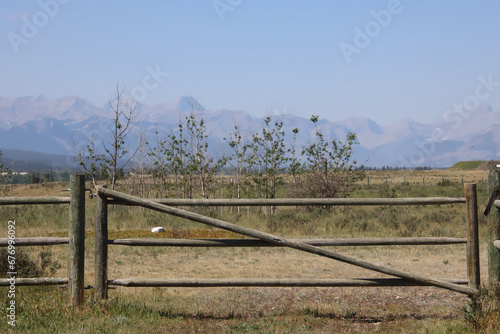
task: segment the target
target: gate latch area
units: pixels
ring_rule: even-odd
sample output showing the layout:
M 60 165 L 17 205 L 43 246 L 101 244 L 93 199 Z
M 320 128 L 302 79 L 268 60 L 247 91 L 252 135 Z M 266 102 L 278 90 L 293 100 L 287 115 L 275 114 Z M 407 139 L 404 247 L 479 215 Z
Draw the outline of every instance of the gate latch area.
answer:
M 493 204 L 497 197 L 499 192 L 499 189 L 495 187 L 492 193 L 488 203 L 484 212 L 484 214 L 486 217 L 489 213 Z

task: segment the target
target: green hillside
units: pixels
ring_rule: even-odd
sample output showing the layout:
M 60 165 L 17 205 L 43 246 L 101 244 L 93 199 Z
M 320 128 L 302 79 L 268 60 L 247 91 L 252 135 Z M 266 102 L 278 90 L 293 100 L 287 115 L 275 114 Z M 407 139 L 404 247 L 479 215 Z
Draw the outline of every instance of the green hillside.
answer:
M 480 167 L 480 165 L 484 163 L 484 161 L 462 161 L 456 163 L 448 169 L 455 170 L 472 170 L 476 169 Z
M 451 170 L 487 170 L 491 169 L 500 164 L 500 161 L 491 160 L 489 161 L 466 161 L 458 162 L 449 168 Z

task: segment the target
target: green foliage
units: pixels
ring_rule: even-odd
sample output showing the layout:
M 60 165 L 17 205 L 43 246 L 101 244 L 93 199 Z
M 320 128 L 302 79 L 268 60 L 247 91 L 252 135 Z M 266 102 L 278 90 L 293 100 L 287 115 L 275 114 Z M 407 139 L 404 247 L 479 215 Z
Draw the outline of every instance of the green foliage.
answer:
M 294 179 L 293 185 L 295 188 L 299 185 L 302 166 L 302 161 L 301 163 L 300 157 L 297 152 L 297 135 L 299 132 L 299 128 L 295 128 L 292 130 L 293 134 L 293 140 L 291 148 L 288 149 L 289 157 L 289 173 Z
M 199 195 L 203 198 L 215 197 L 217 181 L 216 176 L 227 163 L 227 158 L 222 155 L 217 157 L 209 150 L 207 129 L 202 114 L 194 111 L 180 119 L 177 129 L 171 131 L 162 139 L 156 130 L 153 145 L 149 147 L 148 155 L 151 159 L 152 169 L 156 184 L 160 184 L 160 192 L 165 198 L 169 189 L 175 189 L 175 196 L 185 198 L 196 198 L 197 194 L 196 188 L 199 187 Z M 173 179 L 169 184 L 168 179 L 173 175 Z
M 288 159 L 284 141 L 285 134 L 282 121 L 276 121 L 272 122 L 272 118 L 268 116 L 265 120 L 265 125 L 260 133 L 253 134 L 250 144 L 246 145 L 249 153 L 246 160 L 256 193 L 256 197 L 265 198 L 275 198 L 279 186 L 283 185 L 283 176 L 287 166 Z
M 35 277 L 52 277 L 61 266 L 57 261 L 52 259 L 52 253 L 46 248 L 42 249 L 39 254 L 39 261 L 33 261 L 27 253 L 21 249 L 17 248 L 14 256 L 16 269 L 15 270 L 17 273 L 16 277 L 26 278 Z M 8 258 L 8 252 L 7 248 L 2 248 L 0 251 L 0 277 L 8 277 L 7 272 L 12 272 L 9 267 Z
M 481 287 L 478 294 L 472 296 L 467 306 L 464 306 L 462 309 L 465 322 L 476 332 L 489 333 L 497 332 L 500 328 L 500 287 L 499 285 L 488 287 Z
M 50 251 L 48 247 L 44 247 L 40 252 L 39 255 L 40 259 L 39 266 L 43 276 L 46 277 L 53 277 L 57 270 L 61 268 L 61 267 L 60 263 L 52 258 L 52 252 Z
M 231 153 L 227 157 L 227 162 L 232 170 L 232 176 L 230 183 L 231 197 L 234 198 L 240 199 L 242 195 L 243 187 L 245 183 L 245 179 L 248 174 L 248 169 L 246 157 L 248 145 L 244 144 L 240 128 L 235 124 L 233 131 L 230 133 L 228 138 L 224 138 L 227 142 Z M 241 213 L 241 208 L 237 207 L 238 213 Z
M 440 182 L 437 183 L 437 186 L 441 187 L 445 187 L 454 185 L 454 181 L 453 183 L 451 180 L 443 178 Z
M 41 271 L 39 267 L 35 262 L 31 260 L 28 254 L 18 248 L 14 256 L 15 256 L 15 262 L 17 274 L 18 277 L 41 277 Z M 6 248 L 2 248 L 0 251 L 0 272 L 1 277 L 8 277 L 7 272 L 13 271 L 9 269 L 8 256 L 8 252 Z
M 126 147 L 127 139 L 135 125 L 135 102 L 124 99 L 118 86 L 114 98 L 109 103 L 114 116 L 107 126 L 108 131 L 93 133 L 84 145 L 76 149 L 76 159 L 95 186 L 102 179 L 110 180 L 112 189 L 115 189 L 118 179 L 125 177 L 124 169 L 135 155 L 139 152 L 140 168 L 133 168 L 134 175 L 141 174 L 136 178 L 142 181 L 139 192 L 141 196 L 152 194 L 157 197 L 198 198 L 232 197 L 241 198 L 245 196 L 249 198 L 276 198 L 284 188 L 286 172 L 292 176 L 294 181 L 293 197 L 346 197 L 355 181 L 363 178 L 362 166 L 357 166 L 357 162 L 352 160 L 353 146 L 359 144 L 355 134 L 348 133 L 344 142 L 336 140 L 327 141 L 317 126 L 314 142 L 298 150 L 297 143 L 298 128 L 292 129 L 293 141 L 290 147 L 285 146 L 285 133 L 283 121 L 275 120 L 270 116 L 265 118 L 263 128 L 249 138 L 244 138 L 237 125 L 226 141 L 231 154 L 226 154 L 223 148 L 218 155 L 209 146 L 209 136 L 202 113 L 193 109 L 191 113 L 180 117 L 178 126 L 163 136 L 157 131 L 147 138 L 143 135 L 139 141 L 139 146 L 134 149 Z M 230 171 L 235 177 L 226 185 L 221 177 L 223 169 L 228 163 L 231 167 Z M 147 175 L 153 175 L 151 182 L 145 182 Z M 315 125 L 319 118 L 313 115 L 311 119 Z M 230 195 L 223 195 L 226 187 L 230 190 Z
M 9 169 L 4 167 L 2 163 L 2 152 L 0 149 L 0 196 L 4 196 L 6 191 L 4 187 L 4 183 L 10 178 L 11 173 Z
M 347 197 L 351 186 L 355 182 L 364 178 L 364 172 L 360 170 L 364 166 L 357 166 L 357 161 L 352 160 L 353 150 L 353 146 L 359 144 L 354 133 L 348 133 L 344 142 L 335 139 L 331 141 L 327 141 L 317 125 L 319 117 L 312 115 L 311 120 L 316 126 L 314 142 L 302 148 L 302 154 L 305 158 L 305 162 L 302 166 L 302 175 L 300 183 L 295 192 L 295 197 L 324 198 Z
M 188 143 L 187 158 L 188 168 L 195 172 L 199 181 L 201 196 L 203 198 L 208 198 L 216 192 L 216 175 L 225 165 L 227 161 L 226 157 L 222 156 L 215 158 L 213 152 L 209 152 L 208 141 L 208 135 L 203 117 L 195 114 L 194 110 L 190 115 L 186 117 L 186 128 L 188 132 Z
M 273 215 L 267 216 L 267 220 L 266 225 L 267 229 L 272 233 L 284 233 L 288 235 L 295 233 L 299 233 L 302 235 L 313 235 L 316 231 L 319 225 L 307 215 L 303 212 L 294 211 L 288 210 L 279 210 Z
M 104 174 L 106 174 L 106 166 L 104 163 L 104 154 L 98 152 L 97 141 L 97 136 L 92 129 L 92 133 L 88 142 L 84 144 L 82 148 L 77 148 L 77 150 L 75 158 L 78 163 L 84 170 L 86 176 L 92 180 L 94 184 L 97 184 Z

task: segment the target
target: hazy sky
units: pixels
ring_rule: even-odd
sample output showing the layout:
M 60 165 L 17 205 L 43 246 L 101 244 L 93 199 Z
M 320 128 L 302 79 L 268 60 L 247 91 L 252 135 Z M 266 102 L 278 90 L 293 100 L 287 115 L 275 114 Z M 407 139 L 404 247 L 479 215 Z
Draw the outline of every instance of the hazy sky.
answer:
M 42 0 L 38 1 L 1 1 L 0 6 L 0 96 L 8 97 L 46 95 L 50 100 L 75 94 L 101 105 L 111 97 L 117 81 L 141 102 L 149 105 L 170 102 L 182 95 L 193 95 L 208 109 L 228 109 L 243 110 L 258 116 L 285 112 L 306 117 L 316 114 L 334 121 L 353 116 L 369 117 L 383 124 L 389 124 L 406 117 L 423 122 L 439 119 L 455 104 L 478 102 L 492 104 L 494 109 L 500 109 L 500 1 L 419 1 L 249 0 L 166 0 L 150 1 Z

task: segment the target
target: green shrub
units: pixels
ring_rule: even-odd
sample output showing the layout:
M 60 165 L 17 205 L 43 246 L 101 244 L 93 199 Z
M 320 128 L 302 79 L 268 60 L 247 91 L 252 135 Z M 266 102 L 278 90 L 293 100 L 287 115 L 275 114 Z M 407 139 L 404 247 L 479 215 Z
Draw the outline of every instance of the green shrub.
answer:
M 41 270 L 35 262 L 31 260 L 27 253 L 17 248 L 14 255 L 12 255 L 15 260 L 15 271 L 9 266 L 9 256 L 7 248 L 2 248 L 0 251 L 0 273 L 1 277 L 6 277 L 11 276 L 6 273 L 16 271 L 17 272 L 17 276 L 25 278 L 34 277 L 41 277 Z
M 16 276 L 21 278 L 42 277 L 52 277 L 61 266 L 57 261 L 52 259 L 52 253 L 45 248 L 42 249 L 39 254 L 39 263 L 33 261 L 27 253 L 18 248 L 13 256 L 15 260 L 15 270 L 11 270 L 9 266 L 9 256 L 7 248 L 2 248 L 0 251 L 0 277 L 8 277 L 7 272 L 11 272 L 13 271 L 18 272 Z
M 443 177 L 442 181 L 438 182 L 437 185 L 438 186 L 440 187 L 451 186 L 455 185 L 455 183 L 448 179 L 444 178 Z
M 500 286 L 497 285 L 489 288 L 481 287 L 478 294 L 472 296 L 467 306 L 463 307 L 464 318 L 466 323 L 473 328 L 475 332 L 486 332 L 484 333 L 497 332 L 500 328 Z

